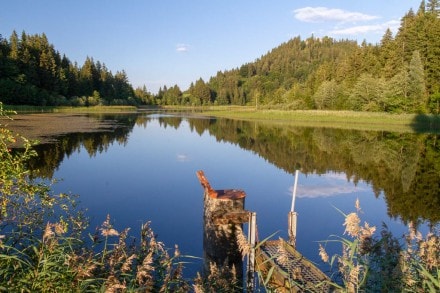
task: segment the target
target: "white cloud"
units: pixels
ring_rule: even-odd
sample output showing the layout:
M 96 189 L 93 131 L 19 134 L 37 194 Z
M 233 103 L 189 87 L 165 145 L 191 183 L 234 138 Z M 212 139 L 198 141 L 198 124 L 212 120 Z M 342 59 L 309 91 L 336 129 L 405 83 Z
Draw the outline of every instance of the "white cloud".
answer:
M 360 188 L 353 185 L 321 185 L 317 186 L 298 186 L 297 195 L 298 198 L 309 198 L 328 197 L 342 195 L 346 195 L 365 190 L 362 188 Z
M 356 184 L 347 179 L 346 173 L 334 173 L 328 173 L 323 175 L 319 175 L 316 180 L 312 180 L 313 185 L 305 185 L 299 184 L 297 188 L 297 192 L 296 196 L 299 198 L 308 198 L 329 197 L 343 195 L 349 195 L 354 193 L 361 192 L 368 190 L 367 186 Z M 289 187 L 289 195 L 292 196 L 293 186 Z
M 176 47 L 176 51 L 179 52 L 185 52 L 189 51 L 189 48 L 190 46 L 186 44 L 177 44 Z
M 177 157 L 177 161 L 182 162 L 186 162 L 190 160 L 189 156 L 185 154 L 178 154 Z
M 382 24 L 368 25 L 356 26 L 345 28 L 339 29 L 335 29 L 329 32 L 329 34 L 336 35 L 355 35 L 369 33 L 384 33 L 387 28 L 391 28 L 391 31 L 396 32 L 399 26 L 399 21 L 394 20 Z
M 301 21 L 308 22 L 317 22 L 334 21 L 343 23 L 348 22 L 367 21 L 379 18 L 377 16 L 369 15 L 357 12 L 346 11 L 341 9 L 330 8 L 324 7 L 305 7 L 294 10 L 294 14 L 295 18 Z

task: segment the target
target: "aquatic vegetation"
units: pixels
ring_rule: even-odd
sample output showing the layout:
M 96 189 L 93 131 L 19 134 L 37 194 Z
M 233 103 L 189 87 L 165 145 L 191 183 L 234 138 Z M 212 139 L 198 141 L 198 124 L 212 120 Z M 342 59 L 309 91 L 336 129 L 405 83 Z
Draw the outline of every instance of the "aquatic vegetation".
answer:
M 346 238 L 339 236 L 333 236 L 319 245 L 319 254 L 323 262 L 330 264 L 334 270 L 332 276 L 332 285 L 342 292 L 357 292 L 361 291 L 370 292 L 437 292 L 440 288 L 440 235 L 438 227 L 431 227 L 431 231 L 424 237 L 415 228 L 414 224 L 410 222 L 409 231 L 402 239 L 395 238 L 384 224 L 380 236 L 375 236 L 376 227 L 370 225 L 366 222 L 362 226 L 360 217 L 361 209 L 358 199 L 355 205 L 357 211 L 347 214 L 342 213 L 345 218 L 344 222 Z M 337 254 L 329 257 L 324 246 L 330 243 L 340 243 L 342 247 L 342 254 Z

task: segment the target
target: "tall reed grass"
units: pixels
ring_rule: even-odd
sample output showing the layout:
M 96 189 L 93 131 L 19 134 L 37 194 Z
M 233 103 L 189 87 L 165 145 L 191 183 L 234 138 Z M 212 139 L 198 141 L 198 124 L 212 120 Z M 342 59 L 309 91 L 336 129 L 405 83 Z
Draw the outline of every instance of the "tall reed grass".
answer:
M 334 270 L 332 275 L 333 279 L 332 285 L 342 292 L 440 292 L 440 235 L 439 227 L 432 226 L 430 232 L 424 236 L 416 230 L 414 223 L 409 223 L 409 230 L 403 238 L 396 238 L 384 224 L 379 236 L 375 235 L 376 228 L 365 222 L 362 226 L 360 217 L 361 211 L 358 199 L 355 205 L 357 211 L 344 215 L 345 237 L 339 236 L 333 236 L 319 245 L 319 254 L 324 262 L 329 264 Z M 327 254 L 325 246 L 330 243 L 339 243 L 342 247 L 342 253 L 331 256 Z
M 86 213 L 77 209 L 75 196 L 64 194 L 53 194 L 50 183 L 39 181 L 31 177 L 27 165 L 28 160 L 37 154 L 32 148 L 33 142 L 13 133 L 0 124 L 0 292 L 217 292 L 239 292 L 243 290 L 234 268 L 211 264 L 210 271 L 204 275 L 198 274 L 194 281 L 183 278 L 184 265 L 189 258 L 181 255 L 177 245 L 172 252 L 156 237 L 149 222 L 142 225 L 138 243 L 129 237 L 129 228 L 119 231 L 113 225 L 109 215 L 93 235 L 84 236 L 87 225 Z M 397 239 L 384 226 L 379 237 L 374 235 L 375 229 L 366 223 L 361 225 L 359 203 L 354 213 L 344 214 L 347 238 L 335 236 L 321 244 L 319 252 L 324 262 L 328 262 L 335 269 L 332 283 L 340 292 L 379 291 L 398 292 L 440 292 L 440 239 L 438 227 L 432 227 L 431 232 L 424 236 L 417 232 L 413 224 L 404 239 Z M 342 244 L 342 254 L 329 257 L 324 247 L 332 241 Z M 9 146 L 18 140 L 24 141 L 23 150 L 19 152 L 12 151 Z M 10 113 L 0 104 L 0 117 L 7 117 Z M 244 253 L 249 250 L 245 241 L 245 237 L 241 237 L 241 248 Z M 283 250 L 279 250 L 279 261 L 283 262 Z M 269 284 L 262 279 L 263 286 Z

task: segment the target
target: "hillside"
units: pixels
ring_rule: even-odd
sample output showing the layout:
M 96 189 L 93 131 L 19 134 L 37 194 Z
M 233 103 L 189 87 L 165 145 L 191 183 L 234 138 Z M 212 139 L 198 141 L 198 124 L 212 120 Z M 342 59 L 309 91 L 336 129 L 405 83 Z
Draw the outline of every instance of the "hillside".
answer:
M 161 89 L 156 97 L 157 104 L 186 105 L 212 104 L 217 105 L 251 105 L 257 107 L 291 109 L 318 109 L 422 113 L 439 113 L 440 91 L 440 23 L 438 1 L 422 1 L 417 12 L 410 10 L 402 17 L 400 27 L 395 37 L 388 28 L 379 44 L 358 43 L 350 40 L 335 40 L 329 37 L 317 38 L 313 36 L 306 39 L 296 37 L 272 50 L 258 59 L 235 69 L 219 72 L 207 82 L 200 79 L 194 82 L 183 94 L 177 86 Z
M 7 104 L 88 106 L 100 104 L 104 105 L 139 104 L 196 106 L 201 105 L 245 105 L 259 108 L 373 111 L 397 113 L 425 113 L 440 114 L 440 2 L 436 0 L 423 1 L 416 12 L 410 10 L 402 17 L 400 27 L 395 35 L 388 29 L 383 36 L 379 44 L 360 43 L 350 40 L 336 40 L 329 37 L 317 38 L 313 36 L 303 39 L 298 36 L 282 44 L 256 60 L 234 69 L 219 72 L 208 81 L 200 79 L 193 82 L 188 90 L 182 90 L 177 86 L 161 88 L 154 96 L 145 87 L 133 89 L 124 70 L 118 71 L 114 74 L 106 68 L 105 64 L 87 57 L 82 67 L 57 51 L 44 35 L 27 35 L 24 31 L 19 38 L 15 30 L 7 40 L 0 35 L 0 102 Z

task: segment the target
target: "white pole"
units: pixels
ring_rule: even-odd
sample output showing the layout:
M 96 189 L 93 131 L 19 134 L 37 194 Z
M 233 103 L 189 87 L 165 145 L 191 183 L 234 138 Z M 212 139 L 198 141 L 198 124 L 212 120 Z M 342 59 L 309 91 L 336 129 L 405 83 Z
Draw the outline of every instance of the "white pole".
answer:
M 294 188 L 293 186 L 292 199 L 291 210 L 288 215 L 288 225 L 289 243 L 295 247 L 296 243 L 296 239 L 297 221 L 297 214 L 294 210 L 295 204 L 296 195 L 299 172 L 297 169 L 295 172 Z
M 256 212 L 251 212 L 249 216 L 248 239 L 250 246 L 250 251 L 248 255 L 247 274 L 246 280 L 247 284 L 247 288 L 248 292 L 252 292 L 254 291 L 255 273 L 255 260 L 256 238 Z
M 293 191 L 292 197 L 291 212 L 294 212 L 295 201 L 296 197 L 297 184 L 298 180 L 299 170 L 296 170 L 295 173 L 295 177 Z

